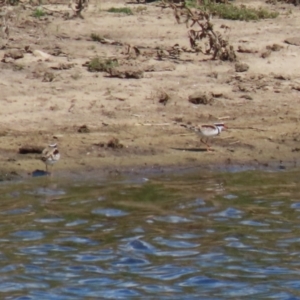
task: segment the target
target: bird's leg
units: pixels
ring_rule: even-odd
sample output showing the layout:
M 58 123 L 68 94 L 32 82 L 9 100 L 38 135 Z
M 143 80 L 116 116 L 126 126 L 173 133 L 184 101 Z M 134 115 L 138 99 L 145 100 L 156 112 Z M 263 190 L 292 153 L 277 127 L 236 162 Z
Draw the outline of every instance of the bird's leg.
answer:
M 208 144 L 208 140 L 207 138 L 206 143 L 203 139 L 202 137 L 201 142 L 205 144 L 207 148 L 206 147 L 207 152 L 211 152 L 214 150 L 212 150 L 210 145 Z
M 207 148 L 207 152 L 213 152 L 214 151 L 208 143 L 207 144 L 206 142 Z M 208 142 L 208 138 L 207 141 Z
M 214 151 L 209 144 L 208 146 L 207 144 L 207 151 L 209 152 L 213 152 Z
M 210 151 L 210 145 L 208 145 L 207 141 L 208 143 L 208 138 L 205 142 L 203 138 L 202 137 L 201 142 L 205 144 L 207 148 L 207 151 Z
M 49 171 L 47 175 L 51 177 L 52 177 L 53 166 L 50 164 L 49 167 Z
M 45 164 L 46 168 L 46 172 L 48 175 L 48 166 L 49 165 Z
M 202 137 L 200 141 L 207 146 L 209 146 L 207 144 L 203 139 Z

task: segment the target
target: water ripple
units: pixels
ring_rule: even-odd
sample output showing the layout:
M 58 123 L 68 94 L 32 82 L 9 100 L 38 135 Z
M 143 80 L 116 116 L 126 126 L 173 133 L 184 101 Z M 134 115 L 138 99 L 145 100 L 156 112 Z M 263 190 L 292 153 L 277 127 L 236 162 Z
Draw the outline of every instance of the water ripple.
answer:
M 215 216 L 216 216 L 228 218 L 239 218 L 243 217 L 241 216 L 243 212 L 234 208 L 228 207 L 230 208 L 225 209 L 225 210 L 218 213 L 214 213 L 210 215 Z
M 44 238 L 44 234 L 42 232 L 38 231 L 33 231 L 21 230 L 23 231 L 18 231 L 11 234 L 14 238 L 15 237 L 19 238 L 24 241 L 29 241 L 38 240 Z
M 198 197 L 195 201 L 182 204 L 179 205 L 179 209 L 183 209 L 195 207 L 202 206 L 206 204 L 204 200 L 199 198 Z
M 97 245 L 99 244 L 99 243 L 88 238 L 84 237 L 72 236 L 68 236 L 70 237 L 61 238 L 56 240 L 57 243 L 61 243 L 70 242 L 77 244 Z
M 191 267 L 179 267 L 172 265 L 166 264 L 168 265 L 159 266 L 148 268 L 146 268 L 142 271 L 140 271 L 140 275 L 144 277 L 148 277 L 150 278 L 157 279 L 165 281 L 174 280 L 195 272 L 195 268 Z
M 244 220 L 239 223 L 241 224 L 251 226 L 269 226 L 269 224 L 261 222 L 250 220 Z
M 106 182 L 97 178 L 95 183 L 78 180 L 62 182 L 55 179 L 39 178 L 31 182 L 15 183 L 11 185 L 1 185 L 0 288 L 2 300 L 41 300 L 122 299 L 159 299 L 166 300 L 275 299 L 286 300 L 299 299 L 300 284 L 297 279 L 299 274 L 299 219 L 300 201 L 299 174 L 266 174 L 247 172 L 247 174 L 197 174 L 177 179 L 164 175 L 163 179 L 139 180 L 117 176 L 118 180 Z M 53 197 L 64 198 L 60 201 L 47 201 Z
M 22 247 L 19 251 L 24 254 L 44 255 L 47 255 L 50 251 L 63 252 L 68 252 L 75 251 L 76 249 L 72 247 L 66 246 L 62 246 L 54 244 L 43 244 L 39 245 L 26 247 Z
M 223 287 L 229 285 L 224 281 L 218 280 L 211 278 L 210 278 L 203 276 L 194 276 L 196 277 L 192 277 L 179 284 L 181 286 L 196 286 L 198 287 L 204 284 L 205 288 L 218 288 Z
M 52 217 L 54 218 L 42 218 L 33 220 L 36 222 L 43 223 L 55 223 L 64 221 L 64 219 L 62 218 Z
M 300 202 L 296 202 L 292 204 L 291 205 L 290 207 L 294 209 L 298 209 L 296 210 L 300 209 Z
M 120 259 L 119 260 L 112 263 L 115 266 L 128 266 L 128 267 L 140 265 L 139 266 L 147 265 L 150 264 L 149 261 L 148 261 L 144 259 L 128 257 L 124 257 Z
M 228 194 L 222 197 L 229 200 L 230 200 L 238 198 L 238 196 L 233 194 Z
M 25 193 L 35 195 L 52 196 L 56 196 L 65 195 L 66 193 L 67 192 L 61 189 L 43 188 L 37 188 L 36 190 L 28 192 Z
M 70 227 L 84 224 L 88 223 L 88 222 L 87 220 L 83 220 L 80 219 L 73 221 L 65 224 L 66 227 Z
M 156 251 L 155 254 L 157 256 L 163 256 L 178 257 L 182 257 L 191 256 L 199 254 L 199 252 L 197 251 L 187 250 L 183 250 L 185 251 Z
M 92 213 L 95 214 L 103 215 L 107 217 L 119 217 L 128 215 L 129 214 L 121 210 L 115 209 L 106 209 L 98 208 L 93 210 Z
M 188 218 L 176 216 L 159 216 L 152 218 L 157 221 L 165 222 L 170 223 L 183 223 L 190 222 L 192 221 Z
M 111 260 L 115 258 L 115 255 L 106 255 L 95 253 L 79 253 L 81 254 L 73 255 L 72 256 L 75 261 L 84 262 L 91 262 L 102 261 L 106 261 Z
M 189 242 L 184 241 L 176 240 L 165 239 L 161 237 L 158 237 L 154 238 L 154 240 L 155 242 L 161 245 L 165 245 L 174 248 L 192 248 L 200 246 L 200 244 L 197 244 Z
M 132 240 L 123 247 L 124 250 L 128 251 L 132 251 L 132 250 L 140 252 L 150 253 L 154 253 L 156 250 L 156 248 L 150 244 L 146 242 L 139 239 L 134 238 L 133 240 Z
M 0 214 L 7 215 L 13 215 L 24 214 L 28 213 L 33 209 L 31 208 L 33 207 L 29 206 L 25 208 L 18 208 L 4 211 L 3 210 Z

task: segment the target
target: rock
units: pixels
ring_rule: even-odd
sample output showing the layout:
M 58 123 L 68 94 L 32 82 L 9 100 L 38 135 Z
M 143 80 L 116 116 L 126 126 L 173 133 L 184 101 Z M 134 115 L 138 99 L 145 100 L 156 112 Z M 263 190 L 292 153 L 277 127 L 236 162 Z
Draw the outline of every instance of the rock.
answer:
M 57 64 L 50 66 L 51 69 L 58 70 L 67 70 L 72 68 L 76 65 L 73 63 L 60 63 L 58 64 Z
M 89 133 L 90 131 L 90 130 L 87 125 L 83 125 L 79 127 L 77 131 L 79 133 Z
M 270 56 L 272 51 L 270 50 L 268 50 L 264 52 L 261 54 L 261 57 L 265 59 L 266 58 Z
M 213 102 L 213 98 L 211 94 L 209 94 L 201 92 L 196 92 L 189 96 L 189 97 L 188 101 L 194 104 L 205 104 L 203 105 L 211 104 Z
M 121 144 L 117 138 L 112 138 L 112 139 L 108 141 L 107 146 L 109 148 L 116 149 L 120 149 L 124 147 L 123 144 Z
M 274 79 L 283 80 L 291 80 L 291 77 L 287 75 L 277 74 L 279 75 L 274 75 Z
M 52 82 L 55 78 L 55 77 L 54 73 L 50 72 L 45 72 L 43 77 L 42 82 Z
M 176 67 L 173 63 L 167 62 L 159 62 L 161 63 L 150 64 L 144 67 L 144 72 L 158 72 L 169 71 L 173 71 L 177 68 Z
M 223 93 L 219 92 L 212 92 L 212 96 L 215 98 L 220 98 L 224 96 Z
M 24 57 L 23 51 L 19 49 L 13 49 L 6 51 L 2 60 L 2 62 L 11 62 L 11 61 L 19 59 Z
M 266 49 L 269 50 L 277 52 L 281 50 L 283 47 L 284 49 L 284 47 L 278 44 L 273 43 L 275 44 L 266 46 Z
M 244 72 L 248 71 L 249 67 L 250 66 L 245 63 L 243 63 L 237 62 L 235 65 L 235 71 L 238 72 Z
M 50 56 L 49 54 L 39 50 L 35 50 L 32 52 L 34 56 L 38 57 L 44 60 L 49 60 L 51 58 L 51 54 Z
M 61 134 L 54 134 L 53 137 L 54 139 L 58 139 L 63 137 L 65 135 Z
M 250 92 L 251 90 L 250 86 L 246 84 L 240 83 L 242 84 L 238 84 L 237 89 L 238 87 L 238 91 L 243 92 Z
M 284 40 L 284 42 L 291 45 L 300 46 L 300 37 L 291 37 L 293 38 L 288 38 Z
M 257 53 L 258 51 L 254 49 L 245 47 L 246 46 L 238 46 L 238 48 L 237 52 L 244 53 Z
M 119 66 L 121 67 L 116 67 L 111 69 L 108 71 L 111 77 L 126 78 L 139 79 L 144 77 L 144 71 L 136 67 L 128 66 Z
M 292 86 L 292 89 L 299 91 L 300 91 L 300 85 L 296 85 Z
M 159 93 L 158 91 L 158 102 L 164 105 L 166 105 L 169 100 L 170 100 L 170 96 L 164 91 L 160 91 Z
M 253 100 L 253 98 L 249 95 L 246 94 L 239 97 L 242 98 L 246 100 Z
M 93 145 L 104 148 L 118 149 L 122 149 L 124 146 L 124 145 L 120 143 L 118 139 L 114 137 L 113 137 L 106 143 L 102 142 L 98 143 L 94 143 Z

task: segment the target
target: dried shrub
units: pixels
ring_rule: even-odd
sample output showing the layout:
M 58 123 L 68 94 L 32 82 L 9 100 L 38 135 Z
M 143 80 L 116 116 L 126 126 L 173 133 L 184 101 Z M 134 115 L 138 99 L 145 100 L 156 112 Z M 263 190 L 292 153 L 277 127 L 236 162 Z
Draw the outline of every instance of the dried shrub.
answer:
M 88 7 L 88 1 L 90 0 L 70 0 L 69 5 L 69 6 L 74 12 L 74 16 L 72 17 L 79 17 L 83 19 L 82 12 L 82 11 Z
M 103 38 L 97 34 L 93 33 L 91 34 L 91 38 L 93 41 L 100 42 L 101 42 L 101 41 Z
M 186 2 L 176 4 L 169 2 L 164 1 L 168 4 L 168 6 L 172 8 L 174 13 L 175 18 L 178 23 L 185 23 L 188 29 L 188 35 L 191 47 L 196 53 L 201 52 L 207 55 L 212 54 L 212 59 L 216 59 L 232 61 L 236 61 L 236 55 L 234 50 L 232 46 L 222 37 L 221 33 L 213 30 L 213 25 L 211 21 L 210 15 L 207 11 L 197 10 L 192 11 L 191 9 L 187 7 Z M 208 40 L 209 47 L 207 49 L 203 50 L 199 42 L 204 39 Z M 196 25 L 199 28 L 197 29 L 192 28 Z M 185 18 L 182 22 L 182 15 Z M 191 21 L 191 25 L 189 24 Z
M 118 60 L 116 59 L 102 59 L 97 56 L 96 56 L 89 62 L 87 66 L 89 71 L 92 72 L 110 72 L 108 71 L 118 66 Z
M 266 3 L 271 4 L 275 4 L 279 2 L 284 2 L 288 4 L 292 4 L 296 6 L 300 4 L 300 0 L 266 0 Z
M 133 13 L 131 9 L 126 7 L 114 8 L 116 7 L 112 7 L 108 9 L 107 12 L 114 13 L 121 13 L 129 15 L 133 15 Z
M 37 8 L 33 11 L 32 15 L 33 17 L 40 18 L 46 15 L 46 12 L 41 8 Z

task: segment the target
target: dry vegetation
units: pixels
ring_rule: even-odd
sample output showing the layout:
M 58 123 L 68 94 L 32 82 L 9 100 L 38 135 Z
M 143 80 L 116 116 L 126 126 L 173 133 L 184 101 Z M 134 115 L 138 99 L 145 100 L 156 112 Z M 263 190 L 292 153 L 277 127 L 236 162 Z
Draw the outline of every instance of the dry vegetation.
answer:
M 296 6 L 300 4 L 300 1 L 298 0 L 266 0 L 266 3 L 271 4 L 276 4 L 280 2 L 282 2 L 290 4 L 294 4 Z
M 0 160 L 4 169 L 19 171 L 30 171 L 41 166 L 35 153 L 18 154 L 18 149 L 25 145 L 31 149 L 38 149 L 54 139 L 59 143 L 63 157 L 57 168 L 65 169 L 134 166 L 196 165 L 195 163 L 221 164 L 290 161 L 298 161 L 298 136 L 300 75 L 297 66 L 300 53 L 296 30 L 300 23 L 300 11 L 287 4 L 266 5 L 265 0 L 252 2 L 248 1 L 160 1 L 128 3 L 118 0 L 103 2 L 92 0 L 73 0 L 68 5 L 54 0 L 48 2 L 17 0 L 13 1 L 3 0 L 1 4 L 0 76 L 1 94 Z M 210 123 L 224 121 L 230 129 L 212 142 L 217 151 L 208 154 L 202 149 L 198 137 L 182 130 L 181 123 Z M 117 141 L 123 147 L 110 147 L 110 141 Z M 286 13 L 292 8 L 292 13 Z

